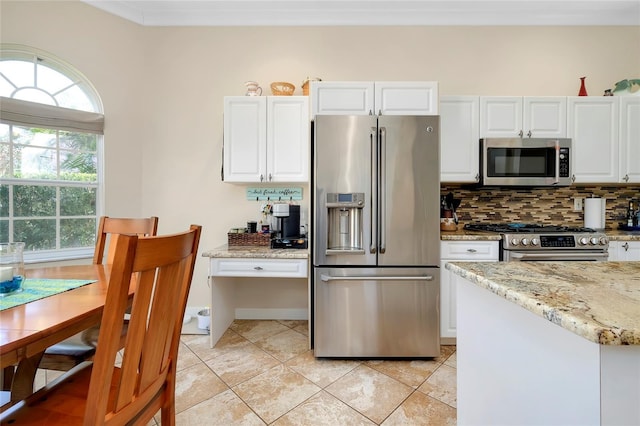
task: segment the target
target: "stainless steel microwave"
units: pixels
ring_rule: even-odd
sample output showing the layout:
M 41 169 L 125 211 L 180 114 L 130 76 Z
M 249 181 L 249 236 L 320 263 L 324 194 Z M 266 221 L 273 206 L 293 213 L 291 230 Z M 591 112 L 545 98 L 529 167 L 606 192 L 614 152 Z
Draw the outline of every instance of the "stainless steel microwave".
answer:
M 488 138 L 480 140 L 480 154 L 481 184 L 487 186 L 568 186 L 572 185 L 571 139 L 565 138 Z

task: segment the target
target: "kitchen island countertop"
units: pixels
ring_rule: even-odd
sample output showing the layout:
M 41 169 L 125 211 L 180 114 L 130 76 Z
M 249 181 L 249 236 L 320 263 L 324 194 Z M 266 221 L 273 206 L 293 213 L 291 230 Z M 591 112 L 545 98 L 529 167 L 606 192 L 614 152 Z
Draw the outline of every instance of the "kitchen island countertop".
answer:
M 640 345 L 640 262 L 535 262 L 500 262 L 496 263 L 474 262 L 454 262 L 447 264 L 446 268 L 476 285 L 520 306 L 541 317 L 595 343 L 603 345 Z
M 218 258 L 254 258 L 277 259 L 306 259 L 309 257 L 309 253 L 308 249 L 272 249 L 268 246 L 228 246 L 226 244 L 201 253 L 203 257 Z

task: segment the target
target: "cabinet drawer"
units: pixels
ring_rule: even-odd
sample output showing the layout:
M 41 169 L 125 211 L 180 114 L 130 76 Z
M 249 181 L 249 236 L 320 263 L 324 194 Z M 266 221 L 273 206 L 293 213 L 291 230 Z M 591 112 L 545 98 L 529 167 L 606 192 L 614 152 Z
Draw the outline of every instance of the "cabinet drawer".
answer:
M 249 259 L 215 258 L 211 260 L 211 276 L 241 277 L 261 277 L 306 278 L 308 273 L 307 259 Z
M 499 260 L 499 241 L 461 241 L 457 242 L 447 241 L 445 242 L 441 242 L 441 258 L 444 259 L 469 260 Z

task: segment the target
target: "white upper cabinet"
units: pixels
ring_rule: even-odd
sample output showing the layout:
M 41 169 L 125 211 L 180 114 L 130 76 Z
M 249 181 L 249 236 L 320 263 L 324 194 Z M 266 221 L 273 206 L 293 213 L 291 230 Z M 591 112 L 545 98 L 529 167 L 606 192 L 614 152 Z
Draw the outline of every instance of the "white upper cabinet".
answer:
M 225 182 L 306 182 L 309 178 L 309 147 L 310 127 L 308 97 L 302 96 L 276 96 L 270 97 L 234 96 L 224 98 L 224 142 L 223 174 Z
M 441 182 L 479 182 L 479 96 L 442 96 L 440 100 L 440 107 L 441 171 Z
M 438 115 L 438 83 L 430 81 L 410 82 L 390 82 L 332 81 L 311 82 L 312 116 L 321 115 Z
M 572 158 L 574 177 L 574 183 L 612 183 L 620 181 L 619 168 L 620 159 L 619 154 L 619 99 L 615 97 L 568 97 L 568 137 L 572 138 L 573 153 Z
M 312 101 L 312 116 L 319 115 L 366 115 L 373 111 L 374 107 L 374 82 L 343 81 L 331 82 L 311 82 L 310 93 Z
M 566 120 L 567 112 L 566 97 L 480 97 L 480 136 L 484 138 L 493 137 L 550 137 L 554 138 L 566 137 L 567 133 Z
M 626 183 L 640 183 L 640 97 L 636 96 L 626 96 L 620 98 L 620 181 Z

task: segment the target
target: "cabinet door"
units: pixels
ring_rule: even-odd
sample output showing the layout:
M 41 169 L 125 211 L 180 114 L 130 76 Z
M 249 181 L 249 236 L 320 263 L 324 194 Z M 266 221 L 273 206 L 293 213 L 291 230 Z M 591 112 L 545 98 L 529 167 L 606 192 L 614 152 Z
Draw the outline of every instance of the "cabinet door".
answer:
M 441 146 L 441 182 L 478 182 L 479 178 L 479 96 L 448 96 L 440 98 Z
M 440 280 L 441 278 L 440 293 L 441 308 L 440 315 L 440 337 L 446 339 L 455 338 L 457 334 L 457 324 L 456 319 L 457 311 L 456 307 L 457 299 L 456 295 L 455 276 L 444 266 L 450 261 L 441 261 L 440 268 Z
M 441 246 L 440 281 L 441 279 L 440 293 L 441 306 L 440 321 L 440 330 L 441 338 L 448 339 L 457 337 L 457 298 L 456 275 L 451 273 L 445 266 L 448 262 L 460 261 L 489 262 L 497 262 L 499 259 L 499 241 L 442 241 Z
M 640 261 L 640 241 L 616 241 L 610 242 L 609 253 L 610 253 L 609 258 L 610 261 Z
M 339 82 L 311 82 L 311 86 L 310 90 L 312 106 L 312 116 L 319 115 L 366 115 L 373 114 L 374 108 L 374 82 L 344 81 Z
M 619 124 L 619 100 L 614 97 L 568 97 L 568 137 L 572 138 L 573 142 L 572 166 L 576 183 L 611 183 L 619 181 L 619 142 L 618 138 Z
M 480 134 L 482 138 L 495 137 L 517 137 L 521 136 L 523 125 L 523 97 L 480 97 Z
M 266 173 L 266 97 L 235 96 L 224 98 L 224 127 L 223 144 L 224 148 L 223 163 L 223 174 L 225 182 L 259 182 L 265 179 Z
M 620 170 L 621 182 L 630 183 L 640 183 L 640 97 L 636 96 L 629 96 L 625 97 L 620 97 Z
M 375 82 L 374 113 L 378 115 L 438 115 L 439 111 L 438 98 L 438 83 L 431 81 L 419 81 L 415 82 L 405 81 L 400 82 Z
M 523 100 L 523 127 L 524 137 L 539 137 L 562 138 L 566 137 L 567 131 L 567 112 L 566 97 L 525 97 Z
M 306 182 L 309 178 L 309 161 L 310 129 L 308 97 L 300 96 L 267 97 L 267 182 Z

